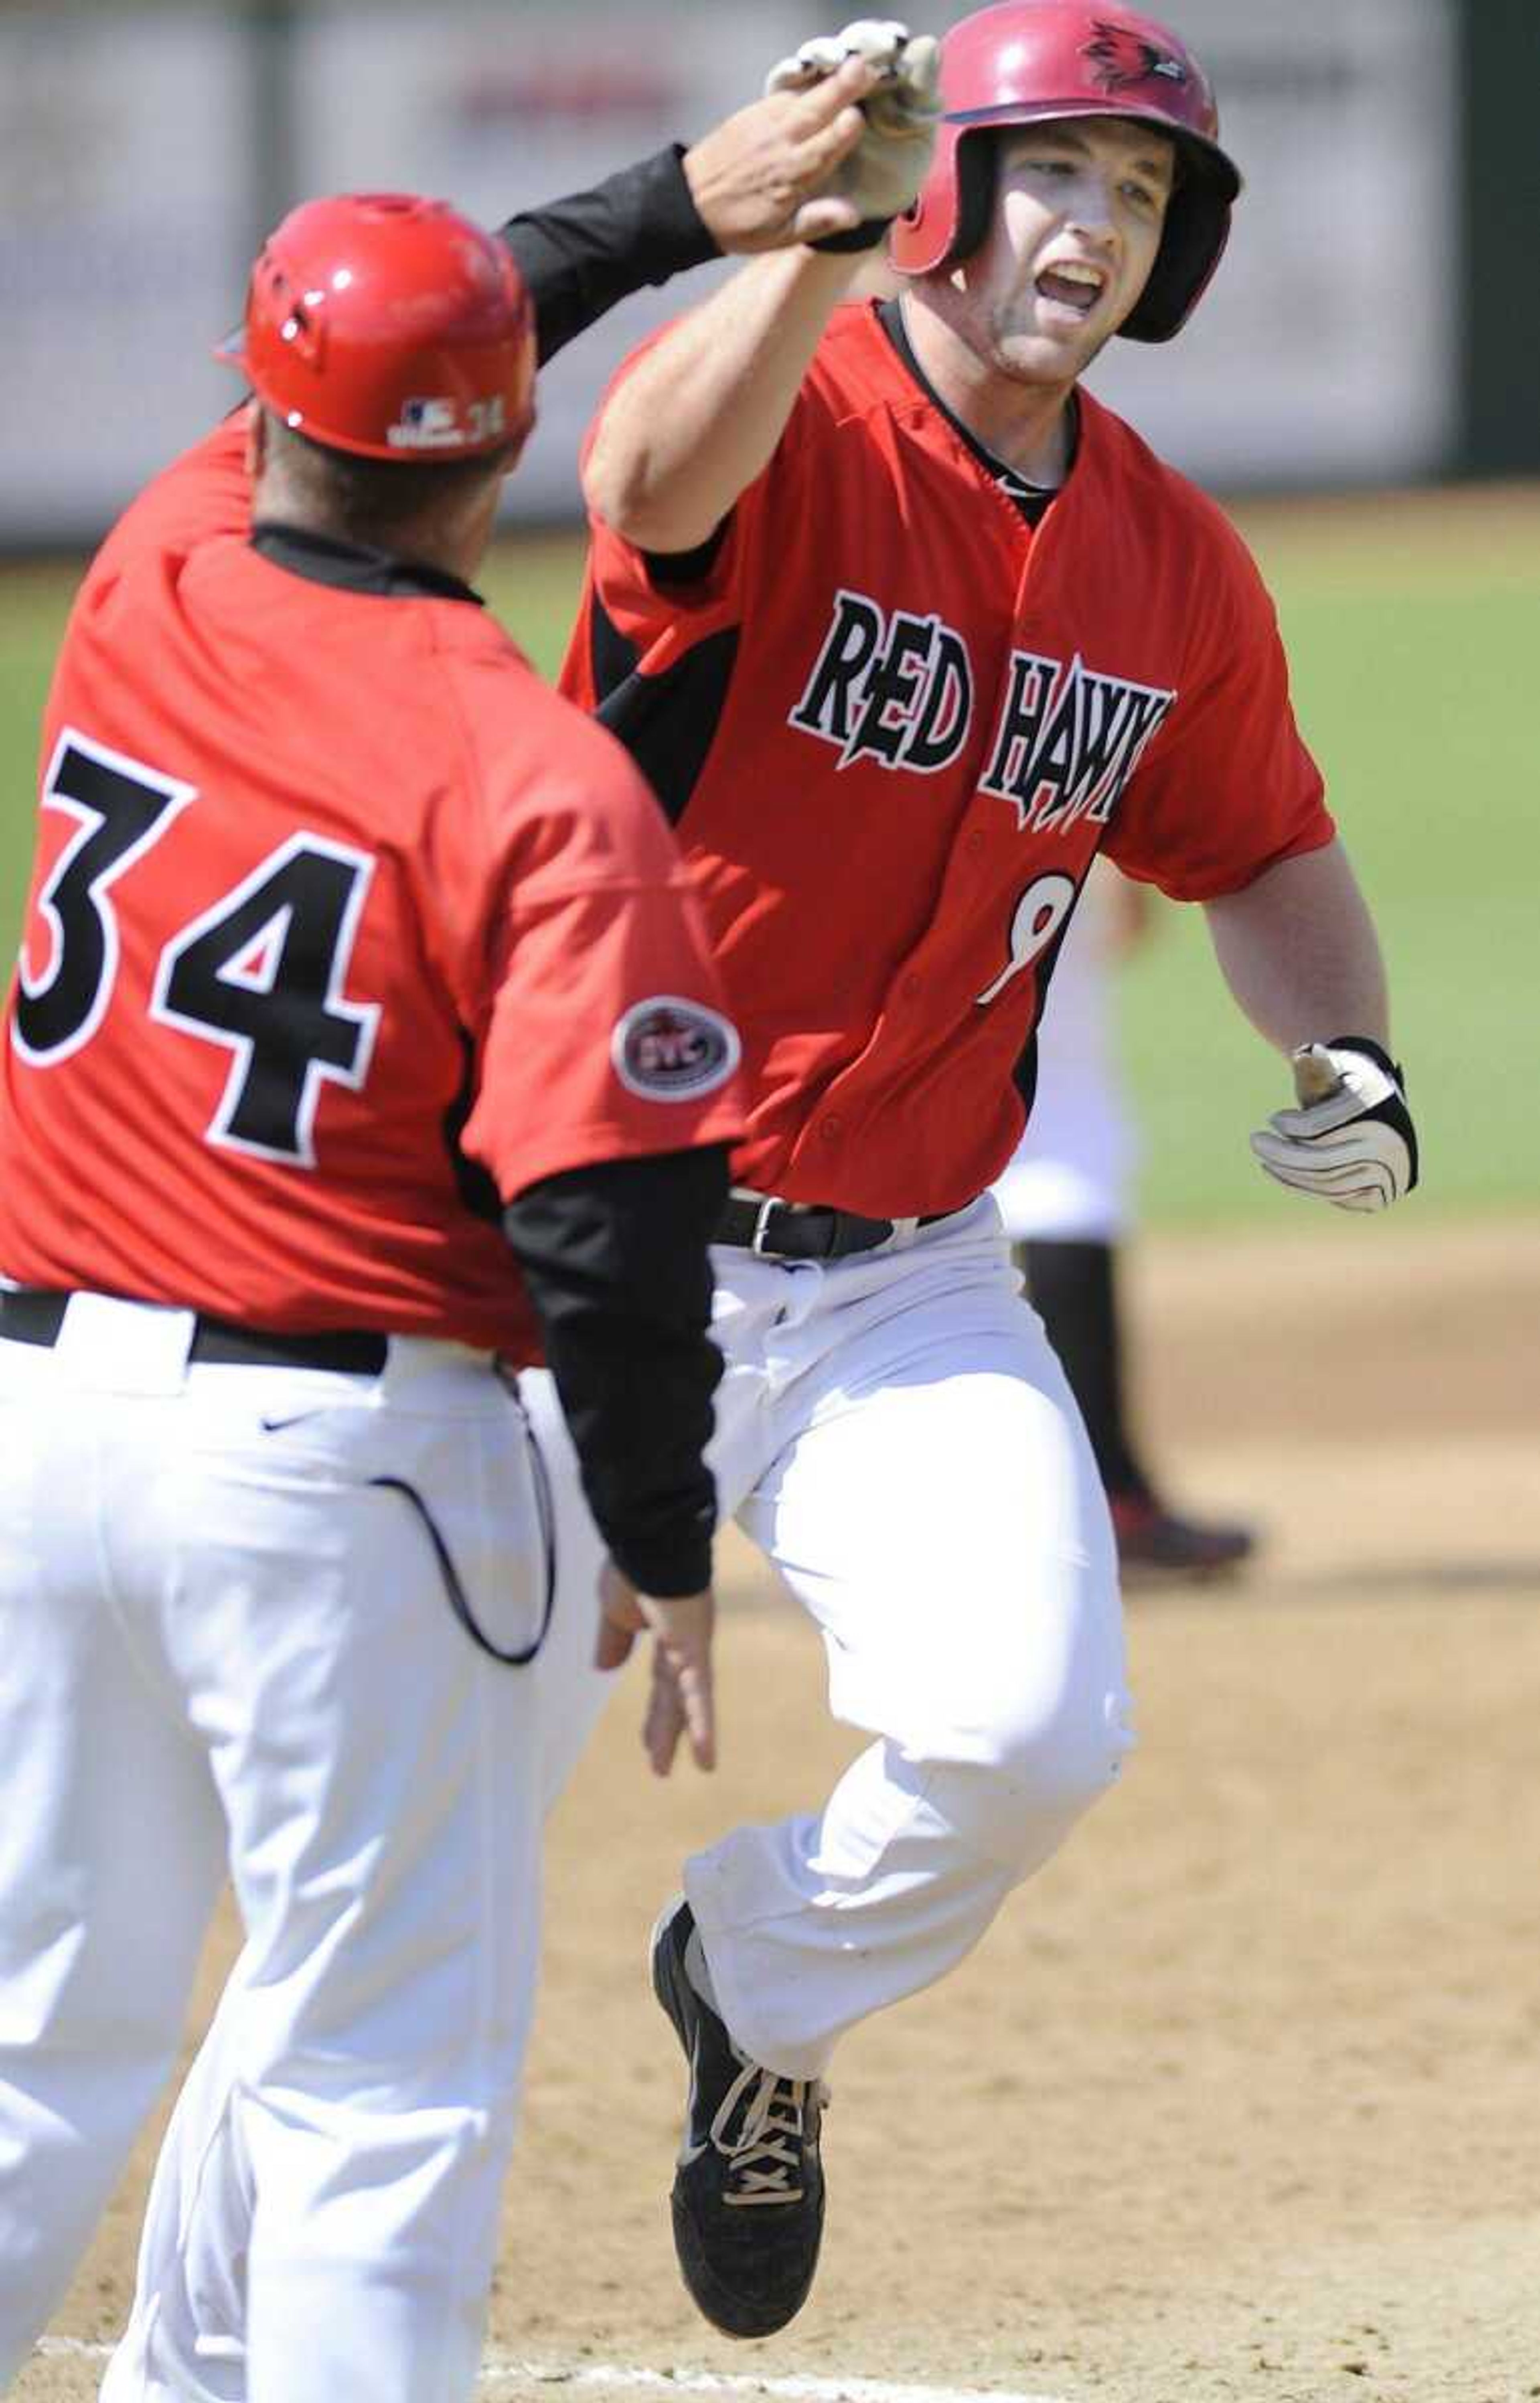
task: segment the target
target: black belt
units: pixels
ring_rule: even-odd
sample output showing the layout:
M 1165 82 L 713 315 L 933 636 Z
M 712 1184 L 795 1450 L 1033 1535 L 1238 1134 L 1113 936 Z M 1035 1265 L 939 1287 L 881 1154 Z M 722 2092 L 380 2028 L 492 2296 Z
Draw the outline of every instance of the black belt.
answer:
M 715 1242 L 778 1257 L 807 1260 L 834 1259 L 867 1251 L 891 1239 L 898 1221 L 869 1217 L 830 1207 L 734 1195 L 728 1198 L 713 1237 Z M 956 1213 L 942 1213 L 918 1219 L 922 1227 Z
M 292 1333 L 250 1327 L 199 1313 L 187 1355 L 191 1363 L 307 1368 L 375 1377 L 383 1371 L 388 1356 L 388 1338 L 373 1330 L 337 1330 L 315 1333 Z M 0 1289 L 0 1338 L 50 1348 L 57 1342 L 71 1296 L 67 1292 L 35 1288 Z

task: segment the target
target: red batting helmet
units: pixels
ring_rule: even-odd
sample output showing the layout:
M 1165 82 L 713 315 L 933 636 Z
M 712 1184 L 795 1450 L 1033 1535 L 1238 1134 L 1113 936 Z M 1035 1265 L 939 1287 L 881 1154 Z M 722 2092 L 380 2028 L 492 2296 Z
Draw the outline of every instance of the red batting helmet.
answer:
M 919 275 L 972 253 L 986 239 L 992 199 L 994 144 L 978 138 L 984 132 L 1046 118 L 1121 116 L 1154 127 L 1176 144 L 1178 174 L 1155 264 L 1140 300 L 1119 330 L 1136 340 L 1163 341 L 1177 332 L 1202 294 L 1223 253 L 1242 177 L 1218 144 L 1218 118 L 1213 90 L 1201 67 L 1173 33 L 1158 21 L 1114 4 L 1096 8 L 1078 0 L 1004 0 L 959 21 L 942 42 L 942 117 L 932 170 L 911 211 L 895 223 L 890 240 L 893 263 L 903 272 Z
M 522 444 L 533 424 L 536 355 L 533 304 L 507 247 L 442 201 L 398 193 L 317 199 L 294 209 L 269 238 L 252 270 L 244 326 L 218 355 L 243 368 L 258 398 L 286 425 L 323 446 L 380 460 L 423 463 L 475 457 Z

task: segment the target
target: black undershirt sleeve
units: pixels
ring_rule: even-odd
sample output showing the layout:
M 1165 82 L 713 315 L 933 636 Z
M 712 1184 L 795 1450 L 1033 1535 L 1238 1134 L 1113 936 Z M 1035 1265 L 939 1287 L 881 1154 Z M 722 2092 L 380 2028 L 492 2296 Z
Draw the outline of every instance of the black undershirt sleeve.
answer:
M 500 230 L 529 286 L 535 309 L 539 362 L 541 366 L 629 294 L 722 256 L 696 209 L 683 168 L 683 147 L 677 145 L 617 174 L 597 187 L 513 216 Z
M 539 1319 L 548 1362 L 576 1449 L 585 1493 L 604 1542 L 622 1573 L 641 1590 L 664 1598 L 697 1592 L 710 1581 L 716 1495 L 701 1455 L 714 1429 L 712 1396 L 723 1369 L 720 1356 L 708 1336 L 713 1280 L 706 1248 L 728 1195 L 728 1147 L 711 1146 L 659 1156 L 602 1162 L 541 1180 L 519 1194 L 504 1211 L 504 1225 Z
M 638 1589 L 661 1597 L 695 1592 L 710 1582 L 715 1487 L 702 1456 L 713 1428 L 712 1400 L 722 1360 L 708 1337 L 712 1280 L 706 1247 L 728 1193 L 727 1146 L 715 1146 L 647 1158 L 604 1162 L 543 1180 L 520 1194 L 505 1208 L 504 1225 L 532 1298 L 595 1521 L 617 1564 Z M 693 204 L 677 145 L 584 191 L 513 217 L 500 229 L 534 299 L 541 366 L 630 293 L 721 256 Z

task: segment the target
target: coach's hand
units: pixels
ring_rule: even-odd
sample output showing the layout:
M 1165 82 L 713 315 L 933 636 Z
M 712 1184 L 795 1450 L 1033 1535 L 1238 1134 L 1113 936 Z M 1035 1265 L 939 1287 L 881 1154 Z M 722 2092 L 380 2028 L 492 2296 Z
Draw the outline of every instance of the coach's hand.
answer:
M 895 21 L 859 19 L 831 36 L 813 37 L 770 72 L 769 91 L 809 92 L 847 72 L 852 60 L 863 60 L 874 73 L 875 82 L 861 104 L 863 129 L 859 142 L 842 157 L 826 188 L 851 204 L 856 219 L 849 229 L 824 237 L 805 236 L 825 249 L 875 248 L 889 224 L 913 203 L 929 171 L 940 116 L 938 44 L 932 36 L 910 36 L 907 25 Z
M 1251 1148 L 1266 1172 L 1283 1184 L 1347 1210 L 1382 1211 L 1416 1187 L 1419 1162 L 1417 1136 L 1406 1103 L 1403 1074 L 1378 1044 L 1366 1037 L 1337 1036 L 1329 1044 L 1308 1043 L 1291 1054 L 1298 1107 L 1275 1113 L 1266 1128 L 1251 1135 Z
M 715 1607 L 713 1589 L 680 1598 L 653 1597 L 638 1592 L 611 1562 L 606 1563 L 602 1579 L 600 1628 L 594 1664 L 604 1671 L 617 1668 L 630 1657 L 637 1633 L 653 1633 L 651 1686 L 643 1725 L 643 1743 L 655 1774 L 669 1774 L 682 1736 L 687 1736 L 696 1767 L 710 1771 L 716 1764 L 712 1646 Z
M 687 151 L 682 163 L 697 210 L 723 252 L 750 255 L 848 233 L 859 224 L 860 211 L 838 188 L 839 170 L 868 132 L 859 104 L 880 83 L 880 68 L 857 53 L 797 90 L 778 88 L 735 114 Z

